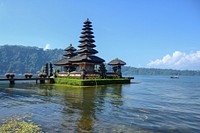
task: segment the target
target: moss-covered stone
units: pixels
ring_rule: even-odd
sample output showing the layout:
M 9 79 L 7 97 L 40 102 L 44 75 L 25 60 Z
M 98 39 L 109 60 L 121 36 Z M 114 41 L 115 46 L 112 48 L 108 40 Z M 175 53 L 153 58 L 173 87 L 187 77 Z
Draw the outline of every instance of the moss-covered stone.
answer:
M 110 79 L 83 79 L 85 80 L 81 79 L 67 78 L 54 78 L 54 82 L 57 84 L 67 84 L 77 86 L 92 86 L 99 85 L 114 84 L 126 84 L 130 83 L 130 79 L 126 78 L 122 78 Z

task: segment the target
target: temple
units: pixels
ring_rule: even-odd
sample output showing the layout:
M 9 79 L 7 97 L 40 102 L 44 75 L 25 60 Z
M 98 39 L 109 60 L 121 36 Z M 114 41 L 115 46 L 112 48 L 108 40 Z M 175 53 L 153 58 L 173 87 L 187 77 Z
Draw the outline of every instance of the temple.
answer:
M 70 43 L 70 46 L 65 49 L 64 58 L 53 64 L 61 67 L 63 72 L 61 73 L 59 74 L 65 76 L 66 76 L 66 73 L 63 73 L 67 71 L 69 76 L 69 72 L 73 72 L 75 73 L 74 74 L 78 75 L 77 71 L 78 72 L 86 71 L 88 73 L 93 73 L 97 72 L 95 70 L 96 66 L 102 64 L 104 61 L 105 60 L 95 55 L 96 53 L 97 55 L 98 51 L 94 49 L 96 47 L 94 38 L 92 30 L 92 23 L 88 18 L 84 23 L 81 34 L 83 34 L 79 37 L 81 38 L 79 42 L 81 43 L 78 45 L 79 49 L 77 51 Z M 72 77 L 73 73 L 72 73 L 70 73 Z
M 106 74 L 109 76 L 117 76 L 121 77 L 121 66 L 125 65 L 126 63 L 118 59 L 116 59 L 110 62 L 109 65 L 113 66 L 113 72 L 111 73 L 106 73 L 107 70 L 105 69 L 105 65 L 103 64 L 105 60 L 95 55 L 96 53 L 97 55 L 98 51 L 94 49 L 96 47 L 94 37 L 92 30 L 93 30 L 92 26 L 92 22 L 88 19 L 84 22 L 80 38 L 80 43 L 78 46 L 79 49 L 74 48 L 72 44 L 64 50 L 64 55 L 63 53 L 64 58 L 54 63 L 54 65 L 59 66 L 61 67 L 61 71 L 56 75 L 59 77 L 64 77 L 68 76 L 73 77 L 79 77 L 84 75 L 95 77 L 106 77 Z

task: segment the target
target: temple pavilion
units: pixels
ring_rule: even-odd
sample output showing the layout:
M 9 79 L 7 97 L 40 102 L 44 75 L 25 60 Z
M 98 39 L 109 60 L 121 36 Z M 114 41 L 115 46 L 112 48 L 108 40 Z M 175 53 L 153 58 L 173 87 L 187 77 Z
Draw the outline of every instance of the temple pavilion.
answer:
M 72 45 L 71 43 L 70 46 L 63 50 L 65 51 L 63 56 L 66 57 L 56 62 L 54 65 L 59 66 L 66 72 L 70 72 L 75 70 L 76 68 L 74 64 L 72 64 L 71 59 L 73 57 L 77 55 L 77 53 L 75 53 L 76 50 Z
M 90 76 L 100 76 L 100 72 L 98 72 L 100 68 L 105 70 L 102 70 L 101 71 L 101 75 L 103 71 L 105 72 L 104 74 L 108 77 L 113 76 L 115 76 L 122 77 L 121 70 L 121 66 L 126 65 L 127 64 L 123 61 L 117 58 L 109 62 L 108 65 L 112 66 L 113 68 L 113 72 L 109 73 L 109 72 L 106 73 L 106 71 L 104 63 L 104 59 L 101 58 L 95 55 L 96 53 L 97 55 L 98 51 L 94 49 L 96 47 L 94 37 L 92 30 L 93 30 L 92 26 L 92 22 L 88 19 L 84 22 L 80 38 L 80 43 L 78 46 L 79 50 L 75 49 L 71 43 L 67 48 L 64 49 L 64 55 L 63 53 L 64 58 L 54 63 L 54 65 L 62 67 L 61 68 L 61 72 L 58 73 L 58 76 L 62 77 L 69 76 L 81 76 L 85 75 Z M 96 66 L 100 66 L 98 70 Z
M 113 72 L 115 73 L 120 77 L 122 77 L 121 69 L 121 65 L 122 66 L 126 65 L 126 63 L 118 58 L 117 58 L 113 60 L 108 63 L 108 65 L 112 66 L 113 68 Z
M 98 51 L 94 49 L 96 47 L 94 37 L 92 30 L 93 30 L 92 25 L 92 23 L 88 18 L 84 23 L 81 34 L 83 34 L 79 37 L 81 38 L 79 42 L 81 43 L 78 45 L 79 49 L 77 51 L 70 43 L 70 46 L 65 49 L 64 58 L 54 63 L 54 65 L 62 67 L 65 72 L 73 72 L 71 71 L 80 72 L 85 71 L 88 73 L 95 73 L 95 66 L 102 64 L 104 61 L 105 60 L 95 55 L 96 53 L 97 55 Z

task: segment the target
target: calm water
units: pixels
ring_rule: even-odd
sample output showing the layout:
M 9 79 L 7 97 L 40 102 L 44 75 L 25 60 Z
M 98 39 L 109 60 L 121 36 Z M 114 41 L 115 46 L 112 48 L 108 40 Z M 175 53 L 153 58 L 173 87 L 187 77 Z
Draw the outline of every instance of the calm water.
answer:
M 200 77 L 180 77 L 180 79 L 171 79 L 166 76 L 135 76 L 134 81 L 140 81 L 140 84 L 114 85 L 102 86 L 90 88 L 72 88 L 61 86 L 36 86 L 30 83 L 26 84 L 18 83 L 14 86 L 10 86 L 6 83 L 0 82 L 0 119 L 16 114 L 22 116 L 28 113 L 32 115 L 32 119 L 35 123 L 40 124 L 44 131 L 51 133 L 58 132 L 128 132 L 146 132 L 144 133 L 155 132 L 200 132 Z

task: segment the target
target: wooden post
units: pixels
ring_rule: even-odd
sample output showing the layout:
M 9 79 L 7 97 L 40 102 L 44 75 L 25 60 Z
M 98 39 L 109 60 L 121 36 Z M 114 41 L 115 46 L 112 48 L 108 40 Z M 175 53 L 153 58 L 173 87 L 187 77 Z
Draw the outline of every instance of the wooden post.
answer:
M 51 84 L 55 83 L 53 78 L 50 78 L 50 84 Z
M 15 84 L 15 80 L 13 79 L 8 80 L 10 81 L 10 84 Z
M 40 79 L 40 84 L 45 84 L 45 79 Z

